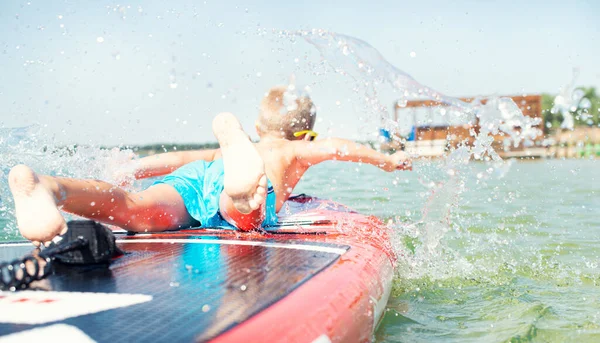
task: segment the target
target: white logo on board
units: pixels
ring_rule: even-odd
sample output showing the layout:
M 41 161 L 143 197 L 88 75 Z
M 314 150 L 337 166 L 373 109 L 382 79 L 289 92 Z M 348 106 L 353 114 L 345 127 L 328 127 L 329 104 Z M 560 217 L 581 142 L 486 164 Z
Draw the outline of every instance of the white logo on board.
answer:
M 42 324 L 65 319 L 133 305 L 151 301 L 153 296 L 138 294 L 64 292 L 22 291 L 13 293 L 0 293 L 0 323 L 23 324 Z
M 76 327 L 64 324 L 56 324 L 50 326 L 23 331 L 3 337 L 0 337 L 0 343 L 11 343 L 34 342 L 42 341 L 49 342 L 57 341 L 63 343 L 94 343 L 95 341 L 88 336 L 82 331 Z

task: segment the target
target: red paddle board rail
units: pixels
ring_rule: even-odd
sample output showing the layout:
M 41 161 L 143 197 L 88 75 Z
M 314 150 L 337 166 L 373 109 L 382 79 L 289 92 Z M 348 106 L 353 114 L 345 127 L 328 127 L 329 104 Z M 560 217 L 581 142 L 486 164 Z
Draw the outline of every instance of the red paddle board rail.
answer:
M 383 313 L 390 293 L 396 259 L 389 238 L 388 228 L 377 218 L 359 214 L 333 202 L 311 198 L 302 200 L 302 204 L 309 203 L 310 208 L 301 209 L 297 214 L 281 218 L 286 221 L 327 218 L 333 224 L 317 225 L 298 225 L 295 229 L 299 233 L 286 238 L 305 241 L 337 243 L 350 246 L 350 249 L 328 268 L 322 271 L 288 295 L 265 310 L 217 337 L 212 342 L 219 343 L 255 340 L 269 342 L 366 342 L 371 341 L 377 324 Z M 276 231 L 260 235 L 264 238 L 281 236 Z M 289 231 L 292 226 L 286 226 L 282 231 Z M 305 235 L 310 232 L 318 232 L 323 234 Z

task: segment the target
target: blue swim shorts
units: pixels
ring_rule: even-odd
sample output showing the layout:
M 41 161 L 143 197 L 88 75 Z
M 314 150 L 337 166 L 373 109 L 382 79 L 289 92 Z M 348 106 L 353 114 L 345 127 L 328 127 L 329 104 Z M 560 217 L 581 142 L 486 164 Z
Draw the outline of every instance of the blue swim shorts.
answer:
M 166 184 L 170 185 L 176 189 L 183 199 L 186 208 L 189 214 L 195 219 L 200 222 L 201 227 L 225 227 L 234 228 L 220 215 L 219 208 L 220 195 L 224 188 L 224 171 L 222 158 L 211 162 L 200 160 L 186 164 L 153 184 Z M 261 226 L 268 226 L 277 224 L 276 203 L 276 195 L 269 180 L 266 202 L 266 216 Z

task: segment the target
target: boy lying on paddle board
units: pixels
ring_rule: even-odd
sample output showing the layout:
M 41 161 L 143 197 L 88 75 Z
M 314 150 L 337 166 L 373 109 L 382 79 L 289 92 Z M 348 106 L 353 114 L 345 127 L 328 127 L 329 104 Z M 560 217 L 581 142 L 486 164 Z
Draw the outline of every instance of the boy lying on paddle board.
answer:
M 193 227 L 233 226 L 241 230 L 249 230 L 276 223 L 278 213 L 305 172 L 312 166 L 327 160 L 360 162 L 375 165 L 386 171 L 412 169 L 410 158 L 403 152 L 386 155 L 351 141 L 338 138 L 314 140 L 317 135 L 313 130 L 316 114 L 312 101 L 307 97 L 294 96 L 286 87 L 275 87 L 270 90 L 261 102 L 256 128 L 260 141 L 253 144 L 234 115 L 230 113 L 219 113 L 213 120 L 213 130 L 221 149 L 193 151 L 171 152 L 143 158 L 137 161 L 135 178 L 142 178 L 167 175 L 142 192 L 131 193 L 104 181 L 77 179 L 39 175 L 26 165 L 18 165 L 12 168 L 8 177 L 9 185 L 15 201 L 17 224 L 22 235 L 36 245 L 49 243 L 55 237 L 66 232 L 67 226 L 59 210 L 138 232 L 151 232 Z

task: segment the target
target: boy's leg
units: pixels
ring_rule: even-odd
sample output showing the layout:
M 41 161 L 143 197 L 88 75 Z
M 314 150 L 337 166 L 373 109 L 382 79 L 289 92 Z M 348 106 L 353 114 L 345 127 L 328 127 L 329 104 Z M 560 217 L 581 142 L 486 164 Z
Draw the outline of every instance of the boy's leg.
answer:
M 230 113 L 220 113 L 213 121 L 213 131 L 220 145 L 224 168 L 224 190 L 221 195 L 220 204 L 221 212 L 226 219 L 240 229 L 247 230 L 259 227 L 265 215 L 264 205 L 266 197 L 267 181 L 264 169 L 264 162 L 248 136 L 243 130 L 238 120 Z M 242 219 L 243 223 L 238 219 Z
M 63 210 L 80 216 L 119 226 L 132 231 L 161 231 L 186 226 L 193 222 L 184 205 L 181 197 L 173 187 L 166 185 L 157 185 L 138 193 L 129 193 L 106 182 L 95 180 L 82 180 L 38 175 L 27 166 L 20 165 L 13 168 L 9 174 L 9 185 L 15 201 L 17 223 L 22 235 L 37 244 L 51 241 L 55 236 L 65 232 L 66 224 L 59 211 L 59 207 Z

